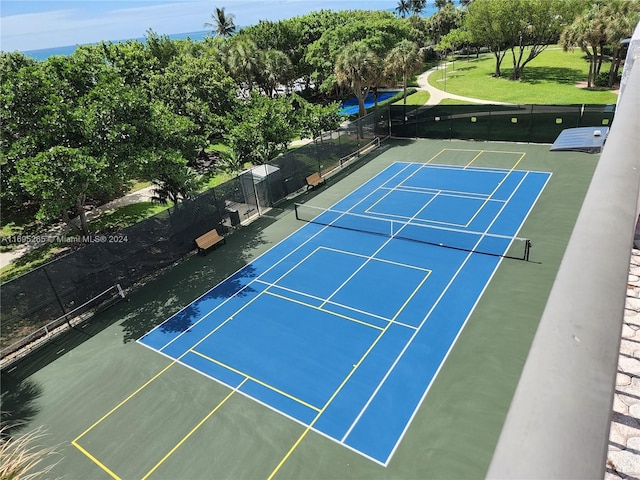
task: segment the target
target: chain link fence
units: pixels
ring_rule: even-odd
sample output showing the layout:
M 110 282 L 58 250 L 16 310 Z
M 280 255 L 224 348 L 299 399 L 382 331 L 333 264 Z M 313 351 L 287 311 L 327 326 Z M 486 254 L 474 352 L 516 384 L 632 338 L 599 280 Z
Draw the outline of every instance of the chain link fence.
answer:
M 237 226 L 259 215 L 287 197 L 305 189 L 307 176 L 316 173 L 328 174 L 340 168 L 348 161 L 359 158 L 361 152 L 376 139 L 389 137 L 389 109 L 381 109 L 334 131 L 323 134 L 309 144 L 280 156 L 265 165 L 255 167 L 220 185 L 141 222 L 113 233 L 91 237 L 89 242 L 72 252 L 13 280 L 4 283 L 0 291 L 2 318 L 0 341 L 0 360 L 39 342 L 51 331 L 47 326 L 59 319 L 61 324 L 69 323 L 76 314 L 84 314 L 92 305 L 97 306 L 103 302 L 105 292 L 125 290 L 195 251 L 194 239 L 215 228 L 227 235 Z
M 415 138 L 451 139 L 534 143 L 553 143 L 563 129 L 587 126 L 610 126 L 615 112 L 615 105 L 454 105 L 414 106 L 390 105 L 391 133 L 392 137 Z

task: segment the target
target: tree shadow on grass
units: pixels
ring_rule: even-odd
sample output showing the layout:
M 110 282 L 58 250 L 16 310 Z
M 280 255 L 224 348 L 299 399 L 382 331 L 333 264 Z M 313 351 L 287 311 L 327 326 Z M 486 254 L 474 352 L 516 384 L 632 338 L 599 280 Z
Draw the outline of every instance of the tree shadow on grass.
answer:
M 579 82 L 586 80 L 585 73 L 578 69 L 563 67 L 552 67 L 526 66 L 523 71 L 522 77 L 520 81 L 523 83 L 534 85 L 543 82 L 552 82 L 564 85 L 574 85 Z M 506 72 L 504 76 L 508 76 Z

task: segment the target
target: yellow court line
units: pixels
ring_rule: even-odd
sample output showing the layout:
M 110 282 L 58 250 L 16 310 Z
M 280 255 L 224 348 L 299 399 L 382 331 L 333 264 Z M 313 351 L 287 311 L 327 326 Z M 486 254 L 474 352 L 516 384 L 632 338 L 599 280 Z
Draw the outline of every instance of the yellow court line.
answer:
M 480 150 L 478 154 L 464 167 L 465 169 L 471 166 L 475 160 L 479 158 L 484 152 L 483 150 Z
M 299 304 L 303 306 L 317 310 L 335 316 L 379 330 L 383 330 L 383 328 L 376 325 L 372 324 L 341 314 L 328 310 L 322 308 L 314 305 L 308 304 L 304 302 L 280 295 L 267 290 L 264 293 L 284 300 Z
M 279 389 L 245 373 L 237 369 L 226 364 L 194 350 L 189 350 L 190 352 L 199 356 L 209 361 L 240 375 L 245 377 L 245 381 L 250 380 L 280 394 L 317 412 L 321 410 L 320 409 L 302 400 Z
M 179 442 L 148 472 L 142 477 L 142 480 L 145 480 L 165 461 L 196 431 L 218 410 L 219 410 L 224 403 L 240 388 L 247 381 L 246 377 L 242 382 L 225 397 L 221 402 L 217 404 L 215 408 L 206 416 L 194 427 Z
M 434 160 L 440 155 L 449 149 L 442 149 L 442 150 L 430 158 L 426 163 L 427 164 L 431 163 Z
M 384 328 L 375 339 L 351 370 L 329 399 L 292 446 L 268 477 L 267 480 L 272 480 L 278 472 L 297 448 L 302 441 L 339 393 L 353 375 L 357 369 L 371 352 L 387 330 L 392 325 L 394 320 L 398 317 L 430 275 L 429 272 L 416 288 L 398 311 L 391 321 Z
M 177 363 L 177 360 L 173 360 L 170 364 L 155 375 L 149 380 L 114 407 L 110 411 L 104 415 L 98 420 L 72 441 L 72 445 L 76 442 L 108 417 L 142 390 L 170 368 Z
M 396 314 L 392 317 L 391 322 L 392 323 L 395 321 L 400 314 L 406 307 L 411 300 L 424 284 L 429 277 L 431 273 L 432 272 L 429 272 L 418 285 L 404 303 L 400 308 Z
M 84 448 L 77 443 L 75 439 L 70 443 L 74 446 L 90 459 L 103 470 L 110 475 L 113 479 L 118 480 L 122 479 L 102 463 L 99 461 Z
M 523 154 L 523 152 L 519 151 L 500 151 L 488 150 L 484 150 L 484 152 L 490 153 L 494 153 L 515 154 Z M 472 152 L 479 151 L 476 149 L 446 149 L 444 150 L 451 151 L 465 151 Z

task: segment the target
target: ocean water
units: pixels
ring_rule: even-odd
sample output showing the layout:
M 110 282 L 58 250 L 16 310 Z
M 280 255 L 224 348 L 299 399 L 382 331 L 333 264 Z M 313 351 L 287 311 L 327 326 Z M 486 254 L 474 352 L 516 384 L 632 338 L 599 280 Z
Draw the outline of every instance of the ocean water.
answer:
M 37 60 L 42 61 L 54 55 L 71 55 L 79 45 L 69 45 L 50 48 L 24 51 L 25 55 L 30 56 Z M 198 31 L 184 33 L 168 34 L 168 37 L 172 39 L 185 39 L 189 38 L 194 41 L 200 41 L 210 34 L 211 30 L 204 30 Z M 437 11 L 433 3 L 429 1 L 421 16 L 428 17 L 432 15 Z M 107 41 L 111 41 L 115 43 L 128 41 L 126 40 L 120 39 L 118 40 L 104 40 Z M 145 37 L 140 37 L 132 40 L 136 40 L 145 42 Z M 394 8 L 390 8 L 386 10 L 389 11 L 394 12 Z M 157 32 L 159 35 L 163 35 L 161 33 Z M 242 26 L 238 26 L 238 28 L 242 28 Z
M 64 55 L 62 56 L 71 55 L 79 45 L 70 45 L 64 46 L 26 51 L 22 52 L 27 56 L 30 56 L 37 60 L 42 61 L 54 55 Z M 210 29 L 205 31 L 200 31 L 167 35 L 170 38 L 176 40 L 186 39 L 189 38 L 194 41 L 200 41 L 210 34 Z M 138 38 L 134 39 L 144 43 L 146 39 L 143 36 Z M 128 40 L 117 40 L 113 43 L 124 42 Z

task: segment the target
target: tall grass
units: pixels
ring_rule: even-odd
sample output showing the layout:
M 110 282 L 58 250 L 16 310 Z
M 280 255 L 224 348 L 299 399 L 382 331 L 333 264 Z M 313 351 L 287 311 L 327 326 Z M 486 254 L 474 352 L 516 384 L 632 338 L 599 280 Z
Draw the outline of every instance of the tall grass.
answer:
M 52 463 L 53 457 L 58 455 L 56 448 L 43 446 L 39 443 L 45 435 L 44 429 L 40 427 L 28 433 L 12 435 L 7 434 L 8 428 L 5 424 L 0 430 L 0 480 L 32 480 L 44 478 L 48 475 L 57 462 Z

